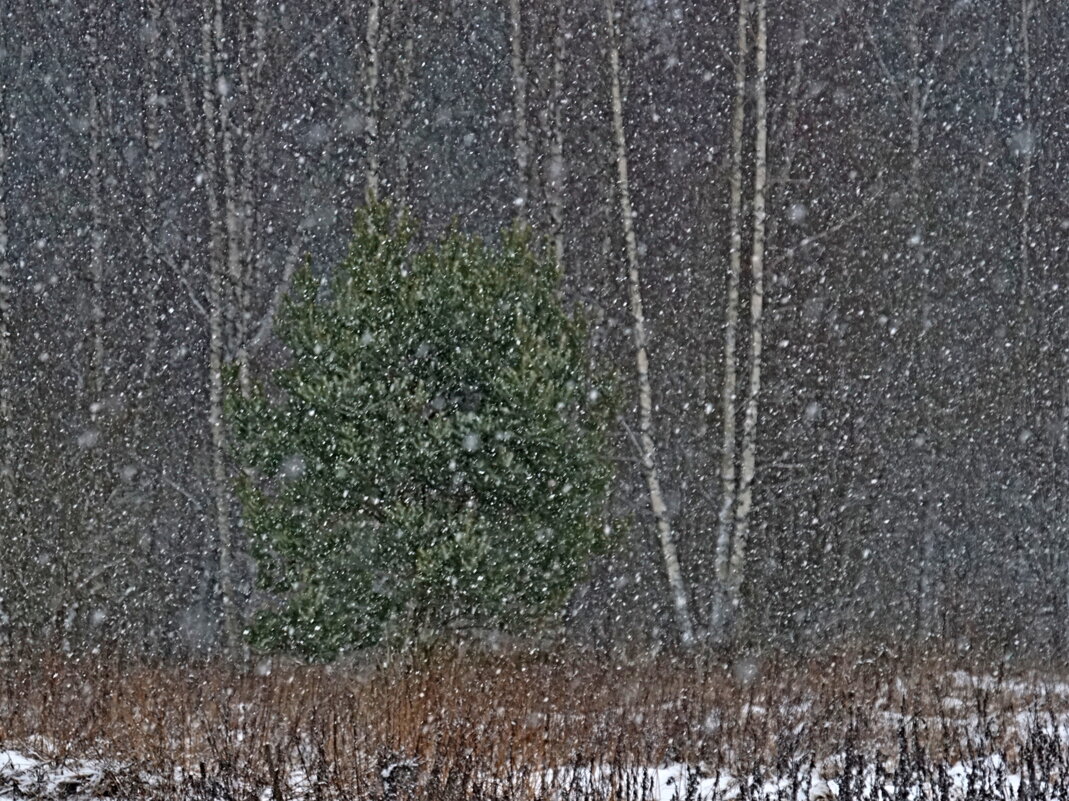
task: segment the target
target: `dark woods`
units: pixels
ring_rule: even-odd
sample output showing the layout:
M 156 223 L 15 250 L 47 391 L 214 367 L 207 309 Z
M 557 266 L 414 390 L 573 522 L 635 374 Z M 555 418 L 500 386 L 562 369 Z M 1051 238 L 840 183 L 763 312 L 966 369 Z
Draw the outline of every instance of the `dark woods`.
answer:
M 221 411 L 227 374 L 240 391 L 286 359 L 272 330 L 275 310 L 306 253 L 317 271 L 343 257 L 354 208 L 371 195 L 409 205 L 435 235 L 455 217 L 465 231 L 493 235 L 520 217 L 537 231 L 562 273 L 566 297 L 589 318 L 591 363 L 616 374 L 623 407 L 611 435 L 617 473 L 612 508 L 623 534 L 572 596 L 562 630 L 585 643 L 643 645 L 680 639 L 679 597 L 697 637 L 717 628 L 715 610 L 729 598 L 732 637 L 745 644 L 803 648 L 834 642 L 939 642 L 951 648 L 986 647 L 1004 654 L 1064 655 L 1069 596 L 1069 372 L 1066 325 L 1069 152 L 1069 4 L 1039 1 L 761 0 L 743 11 L 721 0 L 518 2 L 383 0 L 284 4 L 265 0 L 121 3 L 8 1 L 0 12 L 0 629 L 6 643 L 52 640 L 76 651 L 105 643 L 156 654 L 211 652 L 242 637 L 243 620 L 257 605 Z M 639 345 L 646 355 L 648 388 L 635 378 Z

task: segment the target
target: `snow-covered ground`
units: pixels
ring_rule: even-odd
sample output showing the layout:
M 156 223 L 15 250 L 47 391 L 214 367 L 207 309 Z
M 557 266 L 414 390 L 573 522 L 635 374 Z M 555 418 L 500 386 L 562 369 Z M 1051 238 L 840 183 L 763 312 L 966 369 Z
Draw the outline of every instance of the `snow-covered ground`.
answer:
M 120 798 L 121 776 L 128 771 L 120 764 L 105 760 L 83 760 L 79 759 L 61 760 L 43 757 L 35 751 L 31 745 L 26 745 L 19 749 L 8 748 L 0 750 L 0 798 L 5 799 Z
M 901 783 L 901 789 L 886 775 L 880 775 L 871 767 L 849 780 L 851 785 L 844 794 L 844 781 L 827 775 L 841 775 L 842 754 L 823 763 L 804 766 L 786 776 L 756 777 L 738 777 L 722 773 L 710 775 L 702 769 L 682 764 L 672 764 L 658 768 L 642 768 L 632 771 L 628 781 L 646 795 L 637 796 L 662 801 L 732 801 L 736 799 L 766 799 L 780 801 L 816 801 L 847 796 L 854 799 L 904 799 L 909 801 L 940 798 L 948 801 L 972 799 L 1017 799 L 1021 784 L 1021 775 L 1007 771 L 1004 762 L 997 756 L 982 758 L 970 763 L 957 762 L 938 772 L 937 782 L 921 780 Z M 595 773 L 585 771 L 548 774 L 544 788 L 548 795 L 565 799 L 577 795 L 609 798 L 630 797 L 628 789 L 621 786 L 621 777 L 607 768 Z
M 761 776 L 739 777 L 679 763 L 619 771 L 607 766 L 594 770 L 567 769 L 547 772 L 531 783 L 537 797 L 567 799 L 575 796 L 612 798 L 627 797 L 660 801 L 758 799 L 804 801 L 839 798 L 845 793 L 841 776 L 842 755 L 822 763 L 805 766 L 785 776 Z M 70 760 L 61 765 L 14 749 L 0 750 L 0 799 L 130 799 L 129 769 L 114 762 L 95 760 Z M 1000 756 L 990 756 L 967 763 L 957 762 L 935 771 L 936 780 L 923 779 L 902 783 L 901 790 L 888 772 L 878 775 L 872 766 L 850 779 L 849 798 L 921 799 L 1016 799 L 1021 786 L 1021 775 L 1008 770 Z M 290 776 L 284 783 L 287 798 L 304 798 L 310 783 L 302 777 Z M 151 796 L 153 781 L 141 775 L 139 785 Z M 1059 786 L 1059 777 L 1042 778 L 1052 792 Z M 272 800 L 272 788 L 261 788 L 258 794 L 266 801 Z M 195 794 L 201 798 L 213 798 L 210 788 L 203 788 Z M 220 789 L 217 796 L 221 801 L 229 795 Z
M 993 755 L 936 767 L 927 776 L 895 781 L 893 764 L 885 764 L 880 771 L 871 762 L 844 779 L 845 753 L 821 761 L 795 762 L 782 776 L 775 773 L 740 777 L 713 770 L 704 765 L 668 764 L 658 767 L 640 767 L 618 770 L 607 764 L 591 769 L 566 768 L 535 774 L 530 786 L 537 798 L 627 798 L 657 801 L 731 801 L 745 798 L 784 801 L 814 801 L 844 797 L 856 799 L 962 799 L 1017 799 L 1021 788 L 1022 776 L 1008 768 L 1001 756 Z M 161 782 L 114 761 L 45 758 L 29 748 L 0 750 L 0 799 L 92 799 L 98 801 L 133 798 L 142 793 L 157 798 Z M 285 798 L 307 798 L 314 782 L 302 774 L 286 776 L 280 783 Z M 221 787 L 190 786 L 191 795 L 201 799 L 227 799 L 232 795 Z M 1043 796 L 1057 797 L 1061 776 L 1044 776 L 1033 779 L 1044 787 L 1033 786 Z M 272 801 L 274 788 L 246 788 L 247 796 Z M 483 788 L 494 787 L 492 779 Z M 503 789 L 502 798 L 512 795 Z M 389 776 L 383 771 L 384 786 Z

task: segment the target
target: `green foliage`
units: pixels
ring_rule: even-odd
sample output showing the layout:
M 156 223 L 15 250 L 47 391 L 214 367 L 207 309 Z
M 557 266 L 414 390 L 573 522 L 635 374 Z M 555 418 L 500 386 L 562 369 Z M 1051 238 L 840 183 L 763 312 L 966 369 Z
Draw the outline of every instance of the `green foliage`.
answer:
M 466 626 L 517 629 L 557 610 L 582 573 L 587 558 L 604 543 L 604 500 L 610 477 L 603 434 L 609 411 L 585 364 L 585 328 L 561 306 L 554 266 L 533 252 L 524 233 L 509 232 L 498 250 L 455 231 L 427 247 L 417 246 L 412 221 L 380 204 L 358 212 L 348 257 L 322 281 L 307 267 L 300 272 L 279 315 L 277 332 L 293 358 L 268 387 L 260 387 L 248 399 L 229 392 L 228 416 L 243 477 L 239 489 L 262 588 L 279 602 L 260 616 L 253 630 L 254 645 L 321 657 L 395 638 Z

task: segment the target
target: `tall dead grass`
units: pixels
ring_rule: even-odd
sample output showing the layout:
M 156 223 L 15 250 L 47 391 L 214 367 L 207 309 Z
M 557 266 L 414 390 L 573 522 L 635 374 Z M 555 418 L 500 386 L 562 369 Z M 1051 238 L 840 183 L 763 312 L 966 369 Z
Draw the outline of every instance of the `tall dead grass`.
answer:
M 1069 712 L 1069 690 L 1031 675 L 990 676 L 936 659 L 844 656 L 799 662 L 783 657 L 726 664 L 694 658 L 618 659 L 517 649 L 506 652 L 456 649 L 362 664 L 311 666 L 288 663 L 153 665 L 114 658 L 70 659 L 55 654 L 8 664 L 0 673 L 0 745 L 36 753 L 58 767 L 77 759 L 109 760 L 107 784 L 116 798 L 347 799 L 612 798 L 638 801 L 656 795 L 646 769 L 669 763 L 686 763 L 694 777 L 794 776 L 782 792 L 810 792 L 814 775 L 836 778 L 839 797 L 856 797 L 866 775 L 928 776 L 935 787 L 945 766 L 999 756 L 1008 771 L 1062 776 L 1066 748 L 1059 723 Z M 579 778 L 604 776 L 596 788 Z

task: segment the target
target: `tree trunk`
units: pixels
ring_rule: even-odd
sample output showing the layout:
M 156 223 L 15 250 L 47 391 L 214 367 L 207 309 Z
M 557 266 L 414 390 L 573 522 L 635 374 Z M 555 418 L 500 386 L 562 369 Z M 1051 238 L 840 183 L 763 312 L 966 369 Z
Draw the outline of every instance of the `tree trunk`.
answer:
M 146 29 L 145 78 L 142 88 L 142 138 L 145 149 L 145 159 L 142 180 L 143 203 L 141 225 L 141 246 L 145 269 L 142 306 L 145 346 L 139 387 L 133 411 L 133 445 L 138 448 L 142 436 L 152 374 L 155 369 L 160 333 L 160 320 L 157 306 L 161 267 L 156 240 L 159 233 L 158 161 L 161 143 L 159 89 L 159 43 L 161 20 L 159 0 L 146 0 L 144 25 Z
M 247 20 L 242 15 L 239 37 L 241 80 L 241 90 L 245 100 L 245 118 L 239 131 L 242 135 L 238 225 L 240 230 L 238 265 L 240 273 L 235 290 L 238 341 L 235 348 L 240 392 L 247 397 L 251 391 L 250 360 L 252 317 L 252 289 L 258 277 L 259 267 L 255 241 L 256 209 L 254 201 L 254 188 L 258 180 L 260 128 L 263 122 L 264 93 L 260 84 L 261 73 L 266 60 L 266 23 L 263 0 L 253 0 L 253 11 L 251 57 L 248 51 L 249 32 Z
M 391 117 L 391 149 L 395 151 L 397 162 L 397 179 L 391 194 L 400 207 L 406 207 L 410 201 L 409 195 L 411 172 L 409 151 L 404 135 L 412 126 L 412 79 L 414 59 L 414 28 L 416 24 L 413 6 L 400 0 L 394 0 L 392 12 L 398 26 L 402 18 L 405 32 L 403 45 L 401 49 L 399 65 Z
M 730 563 L 736 491 L 737 337 L 742 250 L 743 135 L 745 122 L 746 79 L 748 51 L 749 0 L 739 0 L 737 23 L 737 59 L 735 69 L 735 92 L 732 123 L 732 165 L 730 181 L 730 226 L 729 257 L 725 309 L 724 350 L 724 371 L 721 396 L 722 436 L 720 474 L 721 484 L 721 505 L 718 518 L 715 558 L 715 579 L 710 634 L 714 643 L 722 645 L 728 640 L 732 616 L 727 591 L 730 580 Z
M 1021 175 L 1020 249 L 1020 300 L 1028 305 L 1030 289 L 1030 211 L 1031 207 L 1033 155 L 1035 144 L 1035 133 L 1033 129 L 1032 76 L 1029 25 L 1033 9 L 1033 0 L 1022 0 L 1021 7 L 1020 33 L 1024 87 L 1024 132 L 1019 136 L 1022 162 Z
M 564 273 L 564 138 L 562 109 L 564 100 L 564 63 L 565 57 L 564 0 L 557 0 L 552 72 L 551 109 L 552 128 L 550 141 L 549 174 L 547 183 L 548 203 L 555 265 L 559 275 Z
M 749 385 L 743 425 L 738 496 L 735 514 L 735 529 L 729 569 L 728 599 L 734 611 L 739 609 L 750 528 L 750 518 L 755 475 L 758 422 L 758 404 L 761 386 L 765 234 L 766 218 L 767 154 L 767 108 L 766 93 L 767 33 L 766 0 L 757 0 L 757 27 L 755 49 L 755 156 L 753 202 L 753 232 L 751 262 Z
M 1056 456 L 1056 465 L 1064 486 L 1069 474 L 1069 382 L 1066 378 L 1067 356 L 1063 350 L 1060 355 L 1062 370 L 1060 396 L 1060 410 Z M 1069 634 L 1064 629 L 1065 620 L 1069 620 L 1069 560 L 1063 551 L 1062 559 L 1057 560 L 1056 576 L 1051 582 L 1053 592 L 1061 596 L 1065 614 L 1059 622 L 1059 632 L 1061 636 L 1060 648 L 1058 654 L 1063 657 L 1069 656 Z M 1056 530 L 1064 543 L 1069 535 L 1069 502 L 1064 491 L 1057 494 L 1056 508 Z
M 619 56 L 615 30 L 614 0 L 605 0 L 605 7 L 608 26 L 613 128 L 616 156 L 618 194 L 629 269 L 628 282 L 639 391 L 640 428 L 639 433 L 641 463 L 658 532 L 676 621 L 682 643 L 688 647 L 695 641 L 687 591 L 678 556 L 675 535 L 670 522 L 661 487 L 653 429 L 653 404 L 647 352 L 648 345 L 641 290 L 640 268 L 629 185 L 627 149 L 624 128 Z
M 917 628 L 919 636 L 922 641 L 935 635 L 935 621 L 937 609 L 934 562 L 935 552 L 936 520 L 932 510 L 927 504 L 922 511 L 921 556 L 921 569 L 918 576 L 918 615 Z
M 0 86 L 0 494 L 7 504 L 13 502 L 14 486 L 14 425 L 11 400 L 12 393 L 10 368 L 12 359 L 11 332 L 12 297 L 13 293 L 11 263 L 8 252 L 7 212 L 8 158 L 6 87 Z
M 15 618 L 16 611 L 9 599 L 10 589 L 26 578 L 19 575 L 25 554 L 24 530 L 19 521 L 18 499 L 15 493 L 15 479 L 14 424 L 12 406 L 12 349 L 11 345 L 12 323 L 11 319 L 13 290 L 11 262 L 8 251 L 7 209 L 8 157 L 6 87 L 0 85 L 0 508 L 0 519 L 6 527 L 6 557 L 0 565 L 0 580 L 4 589 L 0 601 L 0 617 L 2 621 L 0 632 L 0 646 L 6 651 L 13 646 L 16 623 Z
M 142 138 L 145 150 L 142 190 L 141 248 L 145 274 L 142 280 L 142 321 L 145 344 L 139 380 L 133 403 L 131 433 L 128 444 L 144 475 L 153 455 L 153 442 L 145 430 L 153 389 L 153 377 L 157 369 L 161 323 L 159 307 L 159 289 L 163 264 L 158 254 L 159 218 L 159 155 L 161 142 L 159 90 L 161 15 L 159 0 L 146 0 L 144 5 L 145 43 L 145 79 L 142 88 Z M 152 647 L 159 642 L 158 614 L 146 598 L 154 595 L 159 578 L 156 533 L 158 518 L 156 475 L 140 478 L 145 488 L 145 516 L 136 539 L 137 564 L 134 568 L 141 596 L 146 599 L 136 610 L 144 645 Z
M 216 111 L 222 161 L 222 197 L 224 209 L 226 272 L 221 288 L 224 324 L 224 359 L 232 358 L 236 364 L 239 384 L 243 392 L 248 390 L 248 356 L 246 344 L 248 320 L 243 316 L 244 262 L 241 249 L 242 233 L 242 212 L 238 202 L 237 166 L 235 162 L 234 127 L 231 120 L 231 112 L 234 102 L 235 86 L 234 75 L 228 73 L 228 67 L 233 58 L 226 34 L 223 0 L 216 0 L 211 18 L 214 73 L 215 80 L 213 90 L 217 100 Z
M 511 61 L 514 107 L 514 145 L 517 173 L 517 195 L 515 201 L 518 219 L 527 222 L 529 201 L 530 159 L 530 141 L 527 118 L 527 82 L 522 43 L 523 30 L 520 0 L 509 0 Z
M 105 345 L 104 336 L 105 308 L 104 285 L 106 235 L 104 201 L 105 168 L 103 163 L 106 135 L 98 78 L 102 65 L 99 49 L 98 8 L 87 31 L 89 78 L 88 82 L 89 230 L 89 254 L 85 275 L 88 292 L 89 319 L 86 331 L 85 397 L 86 425 L 90 430 L 86 459 L 87 476 L 84 496 L 85 512 L 82 518 L 80 535 L 65 556 L 69 561 L 63 601 L 62 640 L 65 649 L 73 648 L 77 640 L 88 634 L 86 624 L 92 596 L 96 589 L 86 577 L 93 575 L 94 566 L 111 545 L 105 541 L 107 527 L 104 523 L 105 489 L 104 445 L 99 428 L 105 389 Z
M 380 0 L 370 0 L 366 29 L 366 43 L 367 53 L 364 78 L 367 154 L 366 183 L 366 197 L 369 202 L 376 200 L 379 195 L 379 126 L 378 83 L 380 68 Z
M 209 222 L 208 309 L 208 423 L 211 440 L 211 471 L 217 541 L 217 575 L 216 582 L 221 618 L 221 632 L 224 649 L 231 651 L 239 644 L 231 564 L 233 559 L 228 480 L 225 457 L 226 443 L 223 421 L 223 385 L 225 308 L 224 283 L 227 251 L 218 190 L 218 162 L 217 127 L 220 122 L 215 103 L 218 75 L 216 48 L 222 37 L 222 9 L 220 0 L 205 0 L 202 34 L 202 103 L 205 135 L 203 165 Z
M 90 35 L 92 53 L 90 67 L 94 74 L 90 76 L 88 97 L 89 141 L 90 170 L 89 174 L 90 196 L 90 255 L 86 278 L 89 288 L 90 322 L 87 330 L 89 358 L 86 385 L 89 397 L 88 406 L 91 420 L 96 420 L 102 399 L 104 387 L 104 346 L 103 327 L 105 316 L 103 291 L 105 230 L 103 204 L 103 192 L 104 170 L 102 162 L 102 152 L 104 135 L 95 72 L 99 67 L 97 36 L 95 30 Z

